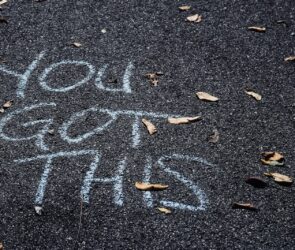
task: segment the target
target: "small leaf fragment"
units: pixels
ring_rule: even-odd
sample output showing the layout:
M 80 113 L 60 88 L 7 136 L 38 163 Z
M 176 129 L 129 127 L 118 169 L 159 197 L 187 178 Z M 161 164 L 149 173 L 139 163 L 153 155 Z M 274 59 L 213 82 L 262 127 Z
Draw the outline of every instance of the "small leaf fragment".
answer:
M 2 242 L 0 242 L 0 250 L 4 250 L 4 247 Z
M 257 209 L 253 204 L 249 203 L 233 203 L 232 208 L 235 209 L 244 209 L 253 210 L 257 210 Z
M 146 127 L 150 135 L 152 135 L 156 133 L 157 131 L 157 129 L 153 123 L 152 123 L 148 120 L 144 118 L 142 120 L 143 123 Z
M 157 209 L 161 212 L 167 214 L 171 214 L 172 212 L 172 211 L 166 208 L 162 207 L 158 207 Z
M 270 172 L 268 173 L 264 173 L 265 176 L 272 177 L 274 180 L 276 182 L 283 185 L 291 185 L 293 183 L 293 179 L 290 177 L 289 176 L 278 173 L 274 173 Z
M 14 101 L 9 100 L 11 101 L 8 101 L 3 104 L 3 108 L 10 108 L 12 106 L 13 102 Z
M 288 62 L 295 61 L 295 56 L 290 56 L 288 57 L 287 57 L 283 60 L 286 62 Z
M 102 29 L 101 32 L 102 34 L 103 32 L 103 34 L 107 32 L 107 30 L 106 29 Z
M 8 23 L 7 19 L 8 18 L 4 16 L 0 16 L 0 23 L 6 23 L 7 24 Z
M 194 14 L 196 15 L 188 16 L 186 20 L 190 22 L 200 23 L 202 20 L 202 16 L 198 14 Z
M 78 48 L 82 47 L 82 44 L 78 42 L 74 42 L 73 45 L 74 47 Z
M 179 10 L 184 11 L 190 10 L 191 8 L 191 6 L 185 5 L 182 6 L 181 7 L 180 5 Z
M 261 159 L 261 162 L 266 165 L 277 166 L 283 166 L 285 162 L 284 156 L 281 154 L 277 152 L 263 152 L 262 155 L 263 159 Z
M 201 119 L 201 116 L 197 116 L 193 117 L 188 117 L 172 118 L 174 117 L 168 118 L 168 122 L 171 124 L 186 124 L 194 122 Z
M 216 97 L 209 94 L 205 92 L 197 92 L 196 95 L 200 100 L 208 101 L 213 102 L 215 102 L 219 100 L 220 99 Z
M 36 206 L 34 207 L 36 214 L 41 215 L 42 215 L 42 207 L 40 206 Z
M 0 6 L 8 2 L 6 1 L 8 0 L 1 0 L 0 2 Z
M 263 97 L 259 94 L 253 91 L 247 91 L 246 89 L 245 93 L 250 96 L 257 100 L 258 101 L 260 101 L 262 98 Z
M 49 135 L 54 135 L 55 132 L 54 129 L 49 129 L 48 132 Z
M 137 182 L 136 181 L 135 186 L 138 190 L 145 191 L 157 191 L 164 190 L 168 188 L 168 185 L 158 184 L 153 184 L 141 182 Z
M 4 113 L 5 112 L 4 108 L 1 107 L 0 109 L 0 113 Z
M 258 177 L 254 177 L 256 176 L 247 178 L 245 182 L 257 188 L 263 188 L 267 186 L 267 184 L 262 178 Z
M 266 30 L 266 28 L 264 27 L 255 26 L 251 26 L 247 28 L 249 29 L 247 30 L 258 32 L 265 32 Z
M 114 77 L 110 78 L 107 80 L 107 83 L 118 83 L 118 79 Z
M 220 137 L 219 133 L 217 129 L 214 129 L 212 134 L 211 134 L 209 138 L 209 142 L 213 143 L 217 143 L 218 142 Z

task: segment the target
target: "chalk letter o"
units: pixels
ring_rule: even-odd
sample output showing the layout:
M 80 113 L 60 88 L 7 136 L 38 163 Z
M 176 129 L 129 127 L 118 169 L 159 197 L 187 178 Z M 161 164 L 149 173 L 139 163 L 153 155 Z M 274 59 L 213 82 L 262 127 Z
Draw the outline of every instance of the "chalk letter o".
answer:
M 51 64 L 49 67 L 44 70 L 39 78 L 39 83 L 42 88 L 49 91 L 58 92 L 66 92 L 82 85 L 87 82 L 91 79 L 95 72 L 95 70 L 94 66 L 93 66 L 87 62 L 83 61 L 74 61 L 67 60 Z M 62 87 L 56 88 L 52 87 L 47 84 L 46 79 L 49 73 L 55 69 L 62 65 L 71 65 L 69 64 L 80 66 L 87 66 L 89 71 L 86 77 L 72 85 L 66 87 Z
M 103 131 L 117 119 L 117 114 L 118 113 L 107 110 L 100 109 L 97 107 L 93 107 L 88 109 L 75 113 L 70 117 L 68 121 L 64 122 L 59 131 L 60 134 L 62 139 L 71 144 L 72 143 L 79 143 L 94 135 Z M 111 119 L 104 124 L 100 126 L 98 126 L 92 130 L 85 133 L 81 135 L 75 136 L 77 137 L 72 137 L 68 135 L 68 129 L 80 119 L 84 116 L 91 112 L 100 112 L 109 115 Z

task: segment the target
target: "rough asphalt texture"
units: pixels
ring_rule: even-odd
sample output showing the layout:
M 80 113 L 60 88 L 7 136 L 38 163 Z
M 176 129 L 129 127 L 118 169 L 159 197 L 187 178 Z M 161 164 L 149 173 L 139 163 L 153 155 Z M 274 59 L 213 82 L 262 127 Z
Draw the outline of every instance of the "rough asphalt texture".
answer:
M 96 175 L 103 177 L 112 176 L 118 161 L 127 156 L 127 168 L 124 178 L 124 206 L 114 206 L 112 184 L 95 184 L 92 188 L 89 205 L 83 204 L 81 227 L 78 235 L 81 203 L 80 194 L 81 184 L 89 165 L 89 158 L 58 159 L 54 163 L 54 169 L 50 174 L 43 205 L 44 215 L 38 216 L 34 211 L 34 198 L 43 168 L 42 161 L 20 164 L 14 163 L 14 159 L 37 156 L 44 153 L 36 147 L 33 140 L 24 142 L 0 141 L 0 240 L 7 249 L 295 249 L 295 205 L 294 186 L 283 187 L 266 178 L 270 186 L 264 189 L 256 189 L 244 182 L 246 176 L 261 175 L 267 171 L 275 171 L 295 177 L 295 151 L 294 126 L 295 90 L 294 85 L 295 63 L 285 63 L 283 58 L 295 54 L 295 0 L 210 1 L 206 0 L 192 1 L 151 0 L 145 1 L 94 1 L 33 1 L 10 1 L 1 7 L 0 16 L 8 16 L 8 24 L 0 23 L 1 58 L 7 62 L 1 64 L 22 73 L 39 52 L 47 49 L 47 53 L 30 78 L 24 99 L 16 97 L 17 79 L 0 72 L 0 101 L 13 100 L 14 104 L 2 117 L 20 108 L 41 102 L 55 102 L 58 106 L 54 109 L 41 109 L 19 119 L 6 128 L 7 134 L 24 135 L 22 123 L 31 119 L 43 119 L 53 117 L 55 130 L 75 112 L 97 105 L 105 108 L 142 110 L 172 114 L 202 115 L 203 121 L 184 126 L 167 125 L 164 120 L 152 121 L 158 126 L 158 133 L 151 137 L 142 128 L 142 141 L 139 148 L 131 149 L 131 131 L 132 121 L 128 118 L 122 118 L 108 131 L 92 137 L 79 144 L 70 145 L 57 134 L 45 136 L 51 152 L 87 149 L 96 149 L 102 152 L 102 163 Z M 143 202 L 142 193 L 134 188 L 134 182 L 142 180 L 146 156 L 151 155 L 155 160 L 162 155 L 173 153 L 199 156 L 216 165 L 215 167 L 182 163 L 174 168 L 197 183 L 208 196 L 209 204 L 205 211 L 193 212 L 175 209 L 171 215 L 160 214 L 155 208 L 147 208 Z M 38 76 L 49 64 L 66 59 L 87 61 L 99 69 L 105 62 L 110 64 L 106 77 L 117 77 L 120 83 L 128 61 L 134 61 L 135 67 L 131 79 L 133 94 L 104 92 L 95 88 L 93 78 L 84 86 L 65 93 L 56 93 L 43 90 L 38 84 Z M 163 198 L 198 205 L 198 200 L 183 184 L 168 176 L 155 166 L 152 181 L 169 184 L 169 190 L 154 194 L 155 204 Z M 62 67 L 48 78 L 52 86 L 61 86 L 74 79 L 78 79 L 85 75 L 85 67 Z M 278 150 L 286 156 L 286 166 L 279 168 L 262 166 L 259 161 L 261 151 Z M 72 135 L 81 134 L 100 123 L 94 114 L 72 128 Z M 195 91 L 209 92 L 220 98 L 219 103 L 204 103 L 195 97 Z M 152 87 L 144 77 L 145 72 L 163 71 L 158 87 Z M 259 208 L 257 212 L 231 209 L 232 202 L 251 202 Z M 263 96 L 262 102 L 257 102 L 244 93 L 245 88 L 252 88 Z M 216 144 L 208 143 L 208 137 L 215 127 L 220 133 L 220 141 Z M 202 22 L 197 24 L 185 22 L 186 17 L 197 13 L 203 16 Z M 247 26 L 264 25 L 268 31 L 261 33 L 248 31 Z M 184 4 L 192 5 L 192 11 L 180 12 L 177 7 Z M 83 45 L 80 49 L 72 47 L 71 42 L 79 42 Z

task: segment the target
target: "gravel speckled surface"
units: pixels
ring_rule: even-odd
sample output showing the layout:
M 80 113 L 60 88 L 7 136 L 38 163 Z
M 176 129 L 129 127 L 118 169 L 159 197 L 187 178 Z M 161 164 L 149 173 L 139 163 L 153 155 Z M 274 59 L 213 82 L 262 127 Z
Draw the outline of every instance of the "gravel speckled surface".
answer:
M 0 238 L 6 250 L 15 249 L 294 249 L 295 215 L 294 185 L 290 187 L 280 186 L 265 177 L 270 186 L 263 189 L 257 189 L 244 182 L 248 176 L 262 176 L 264 172 L 273 171 L 295 177 L 294 129 L 295 115 L 294 62 L 284 62 L 284 58 L 295 54 L 295 4 L 293 0 L 207 1 L 121 1 L 68 1 L 54 0 L 48 1 L 12 0 L 2 6 L 0 16 L 7 16 L 8 24 L 0 22 L 0 66 L 22 74 L 41 52 L 46 53 L 29 77 L 23 97 L 17 96 L 20 79 L 0 69 L 0 101 L 14 100 L 13 106 L 0 115 L 0 124 L 15 111 L 40 103 L 55 103 L 56 107 L 45 107 L 21 113 L 4 126 L 3 132 L 13 138 L 33 136 L 44 124 L 23 127 L 24 123 L 36 120 L 52 119 L 53 135 L 46 133 L 44 138 L 49 150 L 42 150 L 35 144 L 36 138 L 22 141 L 9 141 L 0 137 Z M 171 125 L 164 119 L 147 118 L 158 127 L 158 132 L 151 137 L 140 122 L 141 140 L 137 148 L 132 148 L 132 129 L 134 118 L 123 115 L 105 131 L 100 132 L 78 143 L 69 143 L 60 137 L 60 128 L 75 113 L 95 106 L 113 110 L 133 110 L 185 116 L 203 116 L 201 121 L 185 125 Z M 126 158 L 126 169 L 123 175 L 123 206 L 114 205 L 114 192 L 112 183 L 95 183 L 91 187 L 89 204 L 83 203 L 82 214 L 80 190 L 92 160 L 89 156 L 60 157 L 53 160 L 43 201 L 43 214 L 39 217 L 34 210 L 34 200 L 45 163 L 43 159 L 19 164 L 13 160 L 73 150 L 97 150 L 102 155 L 94 178 L 114 177 L 119 161 Z M 65 92 L 54 92 L 42 88 L 39 77 L 51 65 L 65 60 L 83 61 L 93 65 L 96 74 L 105 64 L 109 65 L 103 76 L 103 80 L 118 79 L 117 83 L 104 83 L 111 88 L 121 87 L 126 66 L 132 61 L 134 67 L 130 78 L 132 93 L 103 91 L 95 86 L 95 76 L 81 86 Z M 207 160 L 213 166 L 169 160 L 169 167 L 197 185 L 207 197 L 208 205 L 204 211 L 191 211 L 171 208 L 173 214 L 163 215 L 157 209 L 162 199 L 198 206 L 201 202 L 184 184 L 163 170 L 156 161 L 162 156 L 172 154 L 195 156 Z M 65 88 L 84 78 L 89 73 L 86 65 L 60 65 L 48 74 L 46 81 L 51 88 Z M 145 165 L 150 156 L 153 164 L 151 182 L 169 184 L 168 190 L 152 193 L 154 207 L 148 208 L 142 193 L 134 188 L 134 181 L 143 181 Z M 68 136 L 75 137 L 93 130 L 110 119 L 105 114 L 90 112 L 69 128 Z M 285 167 L 269 167 L 259 164 L 260 154 L 264 151 L 280 151 L 286 158 Z M 202 102 L 195 97 L 196 91 L 204 91 L 219 97 L 219 103 Z M 233 202 L 252 202 L 259 210 L 255 212 L 230 208 Z M 143 75 L 157 71 L 163 72 L 157 87 L 152 87 Z M 204 17 L 200 23 L 186 23 L 186 17 L 198 13 Z M 243 92 L 249 88 L 262 95 L 262 101 L 258 102 Z M 207 141 L 215 128 L 220 132 L 220 140 L 216 145 Z M 248 26 L 266 26 L 265 34 L 246 30 Z M 192 5 L 192 9 L 186 12 L 179 11 L 178 7 L 184 4 Z M 75 49 L 73 42 L 80 42 L 83 46 Z

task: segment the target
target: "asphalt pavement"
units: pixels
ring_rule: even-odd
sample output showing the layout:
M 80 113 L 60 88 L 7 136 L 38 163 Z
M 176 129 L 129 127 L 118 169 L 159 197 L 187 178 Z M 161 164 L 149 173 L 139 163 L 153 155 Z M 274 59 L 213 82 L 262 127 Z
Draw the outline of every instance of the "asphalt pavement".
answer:
M 264 172 L 277 172 L 295 178 L 295 144 L 294 132 L 295 112 L 295 61 L 283 60 L 295 54 L 295 2 L 291 0 L 255 0 L 144 1 L 119 1 L 9 0 L 0 6 L 0 105 L 11 101 L 0 115 L 0 238 L 5 250 L 18 249 L 295 249 L 295 206 L 294 185 L 283 186 L 264 176 Z M 261 165 L 261 152 L 276 151 L 283 154 L 286 161 L 284 167 Z M 167 184 L 167 190 L 149 192 L 137 190 L 134 182 L 145 182 Z M 186 117 L 201 116 L 201 120 L 188 124 L 176 125 L 167 123 L 167 117 Z M 268 185 L 264 188 L 255 188 L 244 181 L 250 176 L 261 177 Z M 217 102 L 202 101 L 195 96 L 199 90 L 220 98 Z M 157 127 L 157 133 L 150 135 L 142 123 L 141 118 L 146 118 Z M 252 204 L 256 210 L 231 208 L 234 202 Z M 145 74 L 159 72 L 157 87 L 153 86 Z M 248 88 L 260 94 L 263 98 L 259 102 L 245 93 Z M 185 19 L 194 14 L 202 15 L 200 22 L 190 22 Z M 215 144 L 209 141 L 214 130 L 219 132 L 219 139 Z M 267 28 L 264 32 L 249 31 L 250 26 Z M 160 213 L 159 206 L 171 210 L 171 214 Z M 192 7 L 186 11 L 178 10 L 184 4 Z

